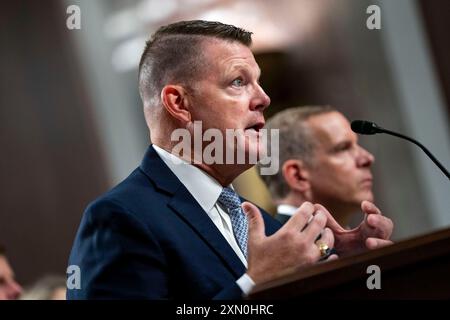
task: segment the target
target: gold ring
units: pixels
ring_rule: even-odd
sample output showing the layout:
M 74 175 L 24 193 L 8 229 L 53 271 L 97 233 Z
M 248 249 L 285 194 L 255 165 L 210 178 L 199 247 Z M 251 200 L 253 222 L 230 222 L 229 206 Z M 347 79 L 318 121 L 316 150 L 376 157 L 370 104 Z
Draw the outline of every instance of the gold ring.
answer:
M 327 256 L 328 255 L 330 250 L 327 244 L 323 243 L 324 242 L 320 242 L 318 243 L 317 244 L 317 245 L 319 249 L 321 257 Z

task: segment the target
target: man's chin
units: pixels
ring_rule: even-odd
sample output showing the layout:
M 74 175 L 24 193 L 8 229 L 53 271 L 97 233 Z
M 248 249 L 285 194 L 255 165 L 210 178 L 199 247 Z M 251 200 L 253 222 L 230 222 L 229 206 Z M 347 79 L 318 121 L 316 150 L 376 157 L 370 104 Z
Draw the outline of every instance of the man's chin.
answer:
M 260 148 L 256 147 L 254 148 L 250 148 L 247 153 L 248 155 L 248 164 L 252 165 L 256 165 L 257 161 L 258 162 L 265 157 L 265 149 L 261 150 Z
M 244 150 L 240 149 L 236 150 L 237 154 L 241 153 L 245 154 L 245 164 L 254 165 L 263 158 L 265 157 L 266 153 L 266 147 L 259 143 L 246 143 Z M 240 163 L 239 162 L 236 164 L 243 164 L 242 162 Z
M 359 205 L 364 201 L 367 201 L 374 202 L 374 197 L 372 192 L 370 191 L 365 192 L 365 193 L 358 197 L 358 201 Z

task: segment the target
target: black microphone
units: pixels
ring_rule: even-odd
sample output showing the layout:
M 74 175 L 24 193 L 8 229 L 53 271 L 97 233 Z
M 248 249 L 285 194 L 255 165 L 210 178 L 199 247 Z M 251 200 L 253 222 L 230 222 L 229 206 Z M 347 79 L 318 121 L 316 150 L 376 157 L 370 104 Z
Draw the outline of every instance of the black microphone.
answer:
M 356 133 L 360 134 L 371 135 L 379 133 L 384 133 L 398 137 L 409 141 L 415 144 L 421 148 L 428 156 L 439 168 L 446 176 L 450 181 L 450 175 L 448 171 L 434 156 L 428 149 L 415 139 L 409 137 L 402 134 L 391 131 L 383 128 L 374 123 L 369 121 L 359 120 L 354 120 L 351 124 L 351 129 Z

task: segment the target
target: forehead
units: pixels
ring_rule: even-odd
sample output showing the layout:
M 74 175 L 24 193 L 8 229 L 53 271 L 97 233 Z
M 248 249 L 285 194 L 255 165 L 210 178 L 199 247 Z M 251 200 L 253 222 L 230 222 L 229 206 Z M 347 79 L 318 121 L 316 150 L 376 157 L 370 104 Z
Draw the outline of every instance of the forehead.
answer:
M 334 111 L 326 113 L 312 116 L 307 120 L 308 125 L 310 129 L 313 133 L 315 139 L 323 144 L 328 145 L 332 145 L 347 140 L 351 140 L 356 139 L 356 135 L 351 129 L 349 121 L 340 113 Z
M 236 41 L 231 41 L 211 38 L 206 40 L 202 43 L 204 57 L 207 61 L 207 63 L 215 72 L 232 72 L 234 69 L 245 68 L 260 75 L 260 69 L 250 48 Z

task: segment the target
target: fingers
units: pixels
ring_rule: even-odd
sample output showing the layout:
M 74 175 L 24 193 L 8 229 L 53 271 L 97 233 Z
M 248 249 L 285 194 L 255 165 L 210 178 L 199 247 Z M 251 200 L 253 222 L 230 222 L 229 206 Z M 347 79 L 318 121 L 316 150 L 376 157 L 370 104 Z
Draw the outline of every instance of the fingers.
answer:
M 334 235 L 331 229 L 330 228 L 326 228 L 322 230 L 321 237 L 319 241 L 326 244 L 330 249 L 334 247 Z
M 331 214 L 325 207 L 320 204 L 315 204 L 314 206 L 317 211 L 321 211 L 322 212 L 326 215 L 327 221 L 326 225 L 332 229 L 334 231 L 343 232 L 346 230 L 341 226 L 339 224 L 334 218 Z
M 325 215 L 322 211 L 318 211 L 314 216 L 313 218 L 306 228 L 304 229 L 303 233 L 305 237 L 305 239 L 309 242 L 314 242 L 321 233 L 325 226 L 327 221 L 327 219 Z M 322 243 L 323 242 L 325 241 L 321 239 Z M 329 236 L 328 232 L 327 235 Z M 322 236 L 323 238 L 323 233 Z
M 256 206 L 249 202 L 245 202 L 242 204 L 242 208 L 247 217 L 248 221 L 248 241 L 250 242 L 259 241 L 265 237 L 265 228 L 264 221 L 261 214 L 259 210 Z
M 367 224 L 372 227 L 378 229 L 380 234 L 379 238 L 384 239 L 389 239 L 391 236 L 394 229 L 394 224 L 391 219 L 381 216 L 369 215 L 367 218 Z
M 330 257 L 322 257 L 321 254 L 319 246 L 322 243 L 327 245 L 330 251 L 334 246 L 334 236 L 332 231 L 330 228 L 326 228 L 322 230 L 322 231 L 320 240 L 319 240 L 315 242 L 315 246 L 317 247 L 317 255 L 319 260 L 320 258 L 319 262 L 328 261 L 331 256 L 333 256 L 333 255 L 337 257 L 337 255 L 335 254 L 330 255 Z
M 388 218 L 381 215 L 373 214 L 369 214 L 367 217 L 366 222 L 367 220 L 367 225 L 373 229 L 374 229 L 373 236 L 375 236 L 381 239 L 389 239 L 392 234 L 393 230 L 393 224 L 392 220 Z
M 339 256 L 337 254 L 333 254 L 331 255 L 327 258 L 323 260 L 321 260 L 317 263 L 319 264 L 327 262 L 332 261 L 339 259 Z
M 305 226 L 309 220 L 312 216 L 315 210 L 314 206 L 309 202 L 304 202 L 296 211 L 294 215 L 288 220 L 282 228 L 284 229 L 288 229 L 293 228 L 299 231 L 300 232 Z
M 372 235 L 382 239 L 389 239 L 392 234 L 393 228 L 394 226 L 392 220 L 382 215 L 381 210 L 372 203 L 368 201 L 364 201 L 360 204 L 362 209 L 366 214 L 365 220 L 368 226 L 374 230 Z
M 375 206 L 372 202 L 365 200 L 363 202 L 362 200 L 361 207 L 362 211 L 367 214 L 373 214 L 380 215 L 382 214 L 379 208 Z
M 389 240 L 380 239 L 376 238 L 367 238 L 365 242 L 367 248 L 371 250 L 384 247 L 389 245 L 393 244 L 393 242 Z
M 336 260 L 340 257 L 336 254 L 334 254 L 330 256 L 324 261 L 331 261 Z
M 288 234 L 294 234 L 297 240 L 297 244 L 300 244 L 299 248 L 303 248 L 302 253 L 309 257 L 306 259 L 313 263 L 317 262 L 321 258 L 319 247 L 315 241 L 321 234 L 321 242 L 326 244 L 328 247 L 332 248 L 334 244 L 334 238 L 332 230 L 328 228 L 324 231 L 327 221 L 327 217 L 323 210 L 316 210 L 315 206 L 308 202 L 302 203 L 302 205 L 283 227 L 284 231 Z M 290 232 L 293 230 L 295 231 L 294 233 Z

